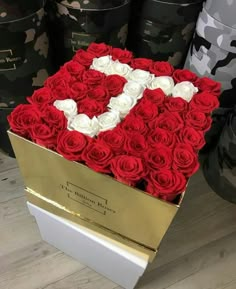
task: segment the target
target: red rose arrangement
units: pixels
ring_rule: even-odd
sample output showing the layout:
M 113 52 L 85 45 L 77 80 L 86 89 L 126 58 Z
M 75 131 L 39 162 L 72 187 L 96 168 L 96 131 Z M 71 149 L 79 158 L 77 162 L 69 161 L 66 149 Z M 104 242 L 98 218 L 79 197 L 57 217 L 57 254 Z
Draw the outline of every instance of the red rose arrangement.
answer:
M 111 47 L 107 45 L 92 43 L 86 51 L 78 50 L 73 59 L 65 64 L 56 74 L 48 78 L 43 88 L 36 90 L 32 96 L 27 98 L 29 103 L 20 105 L 12 112 L 8 119 L 13 132 L 34 142 L 39 145 L 55 151 L 70 161 L 81 162 L 97 172 L 109 174 L 119 181 L 131 186 L 135 186 L 156 197 L 169 201 L 174 201 L 178 195 L 184 192 L 188 179 L 199 169 L 198 152 L 205 144 L 204 133 L 211 127 L 211 112 L 219 106 L 220 84 L 207 78 L 199 78 L 193 73 L 187 70 L 175 69 L 167 62 L 155 62 L 149 59 L 141 58 L 134 58 L 130 51 Z

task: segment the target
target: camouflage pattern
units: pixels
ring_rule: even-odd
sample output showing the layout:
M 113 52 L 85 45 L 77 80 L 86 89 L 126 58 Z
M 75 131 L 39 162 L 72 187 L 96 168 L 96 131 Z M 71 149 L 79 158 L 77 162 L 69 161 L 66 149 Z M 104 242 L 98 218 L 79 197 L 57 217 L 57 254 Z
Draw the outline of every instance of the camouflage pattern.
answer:
M 165 2 L 156 0 L 146 0 L 143 5 L 139 22 L 134 31 L 131 31 L 130 35 L 133 39 L 129 42 L 134 44 L 130 47 L 135 53 L 137 57 L 146 57 L 158 60 L 168 61 L 176 67 L 182 67 L 193 35 L 197 18 L 202 6 L 202 1 L 191 1 L 191 3 L 186 3 L 189 1 L 185 1 L 185 4 L 169 3 L 174 1 Z
M 44 81 L 52 71 L 51 63 L 50 59 L 48 38 L 45 25 L 45 14 L 43 8 L 34 14 L 28 17 L 14 21 L 2 23 L 0 23 L 0 34 L 1 38 L 0 47 L 0 108 L 12 107 L 25 102 L 25 97 L 32 94 L 33 90 L 42 86 Z
M 125 1 L 123 0 L 86 0 L 88 1 L 80 0 L 57 0 L 57 2 L 61 4 L 70 8 L 79 9 L 84 9 L 88 10 L 93 9 L 109 9 L 123 5 Z
M 6 22 L 19 19 L 31 15 L 39 10 L 43 7 L 44 7 L 44 0 L 33 0 L 35 1 L 29 0 L 0 0 L 0 23 L 2 22 Z
M 57 51 L 57 61 L 60 65 L 71 58 L 77 50 L 81 48 L 86 49 L 91 42 L 104 42 L 113 46 L 122 48 L 125 47 L 128 29 L 129 12 L 130 4 L 130 0 L 123 0 L 123 5 L 109 9 L 96 9 L 92 10 L 82 9 L 84 10 L 76 9 L 72 9 L 66 6 L 59 4 L 52 0 L 49 4 L 48 9 L 50 25 L 52 29 L 51 33 L 52 37 L 51 37 L 54 42 L 55 51 Z
M 216 20 L 211 16 L 207 13 L 207 12 L 203 7 L 203 9 L 199 16 L 197 23 L 196 29 L 199 35 L 206 38 L 207 40 L 216 46 L 217 46 L 229 52 L 231 52 L 236 53 L 236 30 L 231 28 Z
M 236 29 L 236 19 L 235 15 L 236 7 L 236 1 L 232 0 L 207 0 L 206 5 L 205 3 L 205 8 L 207 12 L 207 13 L 220 22 L 223 23 L 228 26 Z
M 189 69 L 200 76 L 206 76 L 222 83 L 222 90 L 223 92 L 220 98 L 221 106 L 224 107 L 231 107 L 236 104 L 235 90 L 236 88 L 236 29 L 231 29 L 213 18 L 203 9 L 200 15 L 197 23 L 196 32 L 191 45 L 189 51 L 185 64 L 185 68 Z
M 232 112 L 228 113 L 227 121 L 221 134 L 219 141 L 217 145 L 208 155 L 205 161 L 203 168 L 204 174 L 207 181 L 211 188 L 219 195 L 226 200 L 231 202 L 236 203 L 236 107 Z

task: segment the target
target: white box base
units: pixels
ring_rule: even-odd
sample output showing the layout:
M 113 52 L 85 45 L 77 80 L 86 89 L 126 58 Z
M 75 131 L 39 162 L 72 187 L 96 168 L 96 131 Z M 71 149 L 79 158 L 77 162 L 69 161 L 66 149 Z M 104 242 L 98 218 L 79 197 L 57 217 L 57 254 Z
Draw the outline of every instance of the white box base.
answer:
M 43 240 L 45 241 L 84 264 L 121 286 L 127 289 L 133 289 L 142 275 L 144 274 L 148 264 L 148 256 L 113 240 L 86 228 L 50 213 L 28 202 L 27 204 L 31 214 L 35 217 Z

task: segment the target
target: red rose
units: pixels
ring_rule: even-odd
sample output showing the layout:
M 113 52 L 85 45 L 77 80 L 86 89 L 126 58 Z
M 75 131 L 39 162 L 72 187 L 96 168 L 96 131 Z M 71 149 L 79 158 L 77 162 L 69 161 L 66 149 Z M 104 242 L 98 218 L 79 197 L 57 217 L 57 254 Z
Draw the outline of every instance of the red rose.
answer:
M 150 123 L 150 127 L 154 130 L 158 127 L 159 127 L 172 132 L 176 132 L 182 128 L 184 124 L 182 119 L 178 113 L 177 112 L 173 112 L 171 113 L 167 111 L 159 115 L 159 116 L 157 119 Z
M 149 71 L 150 67 L 152 66 L 153 62 L 151 59 L 143 58 L 135 58 L 133 59 L 132 60 L 130 66 L 134 69 L 139 69 Z
M 150 72 L 156 75 L 157 76 L 170 76 L 172 75 L 174 70 L 173 66 L 169 63 L 164 61 L 157 61 L 153 63 L 153 64 L 150 68 Z
M 183 174 L 177 171 L 162 169 L 163 170 L 151 172 L 149 177 L 147 180 L 148 183 L 146 189 L 147 192 L 156 197 L 163 199 L 167 201 L 173 201 L 177 196 L 178 195 L 184 192 L 186 188 L 187 181 Z
M 206 114 L 198 110 L 191 110 L 187 112 L 185 116 L 185 120 L 186 126 L 189 126 L 194 128 L 197 130 L 201 130 L 204 132 L 205 132 L 210 129 L 212 121 L 211 117 L 206 115 Z
M 193 109 L 197 109 L 205 113 L 210 113 L 219 106 L 219 102 L 218 98 L 214 95 L 208 92 L 203 92 L 194 95 L 190 103 L 190 107 Z
M 124 142 L 126 137 L 127 137 L 121 129 L 118 128 L 114 128 L 116 129 L 106 131 L 99 133 L 98 138 L 98 140 L 103 142 L 108 146 L 109 146 L 114 153 L 119 153 L 122 151 Z
M 32 125 L 30 129 L 29 128 L 31 138 L 35 143 L 41 146 L 45 147 L 49 149 L 55 149 L 57 140 L 57 132 L 54 128 L 50 128 L 48 125 L 44 124 L 36 124 Z
M 20 104 L 15 108 L 7 118 L 11 128 L 11 130 L 21 136 L 28 137 L 29 135 L 29 129 L 31 126 L 41 122 L 41 115 L 39 111 L 36 106 L 28 104 Z
M 148 141 L 151 145 L 155 147 L 155 144 L 162 144 L 170 148 L 171 148 L 175 145 L 176 141 L 176 135 L 173 133 L 164 129 L 158 127 L 149 135 L 148 140 Z
M 80 82 L 74 82 L 76 83 L 72 84 L 71 89 L 71 93 L 70 98 L 71 98 L 77 102 L 85 98 L 87 94 L 88 90 L 88 89 L 87 85 Z
M 209 78 L 205 77 L 201 78 L 200 77 L 196 83 L 196 84 L 201 91 L 204 91 L 209 92 L 213 94 L 218 97 L 220 97 L 219 96 L 221 92 L 221 83 L 215 81 Z
M 172 168 L 182 173 L 186 176 L 189 177 L 195 173 L 199 168 L 199 164 L 197 155 L 190 145 L 186 144 L 177 143 L 173 151 L 173 163 Z
M 110 162 L 113 156 L 113 154 L 110 148 L 102 142 L 101 142 L 97 140 L 96 142 L 91 142 L 85 149 L 82 154 L 82 158 L 85 162 L 87 166 L 94 170 L 98 172 L 105 173 L 110 173 Z
M 108 90 L 102 86 L 98 86 L 89 90 L 87 96 L 88 94 L 88 97 L 95 100 L 99 102 L 107 102 L 110 98 L 110 96 Z
M 104 79 L 103 84 L 109 92 L 111 96 L 117 96 L 121 93 L 122 93 L 124 86 L 127 81 L 124 77 L 117 75 L 109 75 Z
M 129 114 L 123 121 L 120 125 L 120 128 L 128 133 L 137 132 L 138 132 L 144 135 L 146 134 L 147 130 L 148 129 L 143 120 L 141 117 L 135 116 L 131 114 Z
M 31 97 L 27 97 L 28 102 L 37 106 L 39 110 L 43 110 L 44 106 L 50 104 L 54 101 L 54 99 L 52 95 L 51 89 L 47 87 L 43 87 L 34 91 L 33 95 Z
M 91 118 L 95 116 L 97 116 L 101 114 L 106 111 L 107 108 L 106 107 L 102 102 L 99 102 L 93 99 L 87 98 L 85 98 L 85 99 L 79 102 L 78 107 L 78 113 L 83 113 L 87 115 Z
M 100 57 L 109 55 L 111 51 L 111 47 L 107 45 L 104 43 L 91 43 L 87 49 L 87 53 L 88 52 L 92 54 L 97 57 Z
M 173 74 L 174 81 L 177 83 L 184 81 L 189 81 L 193 83 L 194 85 L 194 83 L 198 78 L 196 74 L 186 69 L 176 69 Z
M 118 60 L 122 63 L 125 63 L 126 64 L 130 62 L 133 57 L 133 56 L 132 52 L 125 49 L 124 50 L 119 48 L 113 48 L 112 51 L 112 59 L 114 60 Z
M 137 117 L 141 117 L 145 123 L 149 122 L 156 118 L 158 115 L 158 110 L 157 105 L 152 102 L 148 100 L 143 99 L 143 100 L 131 110 L 130 114 L 134 114 Z
M 139 157 L 143 154 L 148 150 L 148 144 L 146 141 L 144 136 L 139 133 L 130 133 L 126 139 L 124 145 L 124 152 L 132 156 L 135 156 Z
M 73 76 L 78 80 L 80 80 L 82 75 L 85 70 L 85 67 L 78 62 L 74 60 L 72 60 L 64 64 L 64 68 Z
M 98 85 L 102 83 L 105 77 L 105 74 L 100 72 L 93 69 L 91 69 L 86 71 L 85 71 L 82 77 L 84 83 L 88 85 L 89 86 L 94 86 Z
M 145 158 L 147 161 L 148 166 L 153 170 L 162 169 L 167 169 L 171 168 L 173 158 L 172 157 L 172 153 L 171 149 L 167 147 L 162 144 L 156 144 L 153 148 L 149 149 L 145 157 Z
M 70 98 L 71 91 L 70 87 L 72 83 L 72 77 L 68 72 L 64 70 L 61 70 L 55 74 L 47 79 L 44 86 L 50 88 L 54 99 L 60 100 L 64 100 L 65 99 Z
M 188 110 L 188 102 L 183 99 L 180 97 L 166 97 L 165 99 L 164 106 L 169 110 L 167 111 L 174 112 L 183 112 Z
M 66 129 L 67 125 L 67 120 L 63 112 L 57 109 L 56 107 L 52 106 L 47 106 L 43 112 L 43 119 L 51 129 L 52 128 L 58 130 L 56 131 Z
M 179 133 L 179 138 L 180 142 L 190 145 L 196 150 L 200 150 L 205 144 L 205 142 L 204 135 L 202 131 L 198 131 L 196 130 L 192 127 L 184 127 Z
M 77 131 L 68 131 L 66 130 L 59 133 L 57 139 L 57 146 L 56 151 L 60 154 L 65 158 L 71 161 L 80 161 L 82 160 L 81 155 L 83 151 L 86 147 L 90 141 L 88 137 L 81 133 Z
M 160 88 L 154 89 L 152 90 L 147 88 L 147 89 L 144 90 L 143 97 L 144 100 L 148 100 L 154 103 L 158 106 L 159 106 L 164 102 L 165 96 L 164 92 Z
M 121 155 L 114 157 L 111 161 L 111 170 L 117 180 L 131 186 L 134 186 L 137 182 L 141 180 L 145 177 L 146 173 L 144 165 L 142 159 L 137 157 L 125 155 Z
M 94 58 L 94 54 L 88 52 L 81 49 L 79 49 L 76 53 L 73 58 L 74 61 L 76 61 L 82 65 L 88 68 L 92 63 Z

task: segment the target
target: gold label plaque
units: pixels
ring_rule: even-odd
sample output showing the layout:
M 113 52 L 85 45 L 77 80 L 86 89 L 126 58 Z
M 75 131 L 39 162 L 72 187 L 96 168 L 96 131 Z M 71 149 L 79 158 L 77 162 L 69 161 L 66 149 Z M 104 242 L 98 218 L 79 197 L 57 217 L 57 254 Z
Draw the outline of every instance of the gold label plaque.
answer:
M 16 70 L 18 64 L 21 62 L 22 58 L 19 56 L 15 56 L 11 48 L 6 50 L 0 50 L 0 71 L 5 71 Z
M 71 44 L 73 52 L 76 52 L 79 48 L 86 47 L 87 47 L 98 38 L 98 35 L 96 34 L 88 34 L 84 33 L 72 32 Z
M 68 181 L 66 185 L 60 184 L 61 189 L 65 192 L 67 193 L 67 197 L 71 200 L 80 204 L 100 214 L 105 215 L 110 214 L 108 213 L 114 214 L 117 212 L 109 206 L 109 200 L 102 197 L 91 192 L 87 191 L 75 184 L 70 183 Z

